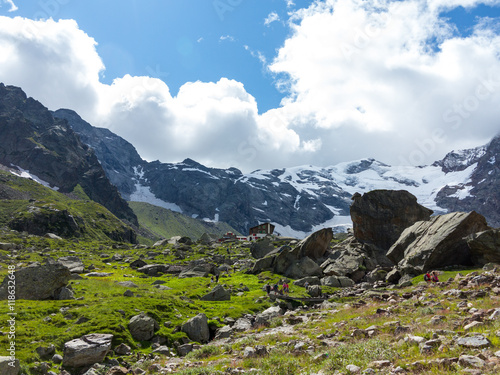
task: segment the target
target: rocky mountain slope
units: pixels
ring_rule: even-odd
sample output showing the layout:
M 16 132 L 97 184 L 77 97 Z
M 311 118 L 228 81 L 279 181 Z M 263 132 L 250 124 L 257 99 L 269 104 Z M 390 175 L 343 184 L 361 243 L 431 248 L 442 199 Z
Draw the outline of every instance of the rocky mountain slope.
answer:
M 59 237 L 70 239 L 87 241 L 92 240 L 113 241 L 137 243 L 136 233 L 131 227 L 125 224 L 103 206 L 89 199 L 81 188 L 75 189 L 69 196 L 53 190 L 25 176 L 20 177 L 17 169 L 0 166 L 0 228 L 9 229 L 14 236 L 18 235 L 21 242 L 27 235 L 34 236 L 45 236 L 49 238 Z
M 65 120 L 53 117 L 49 110 L 33 98 L 28 98 L 20 88 L 0 84 L 0 163 L 8 167 L 14 167 L 21 171 L 27 171 L 50 187 L 62 193 L 71 193 L 79 184 L 88 197 L 106 207 L 118 217 L 125 220 L 134 225 L 138 224 L 136 216 L 127 204 L 121 197 L 117 189 L 110 183 L 93 150 L 82 142 Z
M 187 215 L 214 221 L 225 221 L 244 234 L 250 226 L 271 220 L 276 226 L 276 231 L 284 235 L 302 237 L 322 227 L 329 226 L 342 230 L 352 225 L 349 215 L 352 194 L 378 189 L 407 190 L 417 197 L 419 203 L 433 210 L 436 214 L 461 210 L 475 210 L 484 215 L 492 226 L 500 226 L 499 193 L 500 137 L 496 137 L 486 146 L 449 153 L 444 159 L 427 166 L 391 166 L 373 159 L 366 159 L 343 163 L 328 167 L 303 166 L 270 170 L 259 170 L 245 174 L 235 168 L 225 169 L 208 168 L 188 158 L 180 163 L 147 162 L 142 160 L 132 145 L 105 129 L 96 128 L 85 122 L 73 111 L 63 109 L 55 112 L 53 116 L 66 119 L 87 144 L 94 148 L 108 176 L 127 200 L 144 201 L 181 212 Z
M 12 366 L 6 374 L 113 375 L 164 373 L 187 375 L 226 374 L 395 374 L 498 374 L 500 367 L 499 353 L 500 305 L 500 253 L 498 249 L 499 231 L 488 228 L 483 217 L 476 213 L 454 213 L 429 217 L 432 212 L 418 204 L 408 192 L 379 190 L 356 196 L 350 210 L 355 224 L 353 235 L 344 241 L 334 238 L 331 228 L 325 228 L 300 241 L 270 236 L 256 242 L 213 243 L 184 239 L 161 241 L 150 247 L 103 243 L 82 244 L 69 240 L 54 240 L 0 229 L 0 299 L 7 300 L 9 280 L 16 279 L 16 302 L 0 304 L 0 313 L 6 314 L 9 309 L 31 312 L 16 315 L 16 358 L 0 357 L 0 371 Z M 446 247 L 455 254 L 466 242 L 483 255 L 471 263 L 475 269 L 465 269 L 459 256 L 443 256 Z M 404 271 L 409 262 L 421 272 L 439 268 L 439 280 L 424 283 L 423 274 L 395 279 L 393 271 Z M 384 266 L 381 261 L 388 247 L 398 235 L 397 248 L 391 247 L 393 263 Z M 290 284 L 289 292 L 265 290 L 267 285 Z M 5 324 L 0 337 L 0 344 L 11 345 Z M 476 242 L 484 233 L 490 233 L 490 240 Z M 469 232 L 475 236 L 464 240 Z

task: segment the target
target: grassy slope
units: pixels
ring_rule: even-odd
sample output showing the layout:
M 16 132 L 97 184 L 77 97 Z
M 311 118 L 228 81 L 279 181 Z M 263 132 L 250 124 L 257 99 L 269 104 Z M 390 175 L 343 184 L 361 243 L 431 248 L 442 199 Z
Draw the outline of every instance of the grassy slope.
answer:
M 80 186 L 76 187 L 70 197 L 48 188 L 32 180 L 18 177 L 8 172 L 0 170 L 0 190 L 4 196 L 14 199 L 0 199 L 0 227 L 7 226 L 8 222 L 15 218 L 28 217 L 33 209 L 43 212 L 60 211 L 67 210 L 78 222 L 82 233 L 81 240 L 97 240 L 106 241 L 111 239 L 105 234 L 121 230 L 125 225 L 105 208 L 87 197 Z
M 161 327 L 157 333 L 167 339 L 167 346 L 173 347 L 174 342 L 186 335 L 175 328 L 202 311 L 217 326 L 216 318 L 237 318 L 247 313 L 255 313 L 272 305 L 262 290 L 264 283 L 277 281 L 281 276 L 266 273 L 255 275 L 246 274 L 244 269 L 221 277 L 220 283 L 232 291 L 231 301 L 217 302 L 201 302 L 199 298 L 214 287 L 209 278 L 195 278 L 183 279 L 167 275 L 156 278 L 146 277 L 129 267 L 128 263 L 142 255 L 146 259 L 155 253 L 155 259 L 148 259 L 149 263 L 181 263 L 218 254 L 236 259 L 249 256 L 249 250 L 244 244 L 233 244 L 229 256 L 225 246 L 215 249 L 195 244 L 183 260 L 179 260 L 175 246 L 169 245 L 159 248 L 136 249 L 129 245 L 117 249 L 103 243 L 79 243 L 28 236 L 17 241 L 24 247 L 16 253 L 0 250 L 0 280 L 6 275 L 8 265 L 23 266 L 32 261 L 42 261 L 45 256 L 58 257 L 71 254 L 79 256 L 87 267 L 93 264 L 99 271 L 112 273 L 110 277 L 100 278 L 87 277 L 70 282 L 76 296 L 82 300 L 60 301 L 16 301 L 16 353 L 26 373 L 36 373 L 30 370 L 38 359 L 34 351 L 37 347 L 55 344 L 57 353 L 61 354 L 65 342 L 89 333 L 110 333 L 114 334 L 113 347 L 123 342 L 129 345 L 136 354 L 126 360 L 132 364 L 138 353 L 146 354 L 152 351 L 151 342 L 136 342 L 127 329 L 130 318 L 142 311 L 155 318 Z M 380 290 L 371 292 L 380 295 L 393 295 L 400 300 L 396 303 L 367 296 L 333 298 L 334 307 L 326 310 L 311 310 L 295 311 L 293 315 L 306 318 L 305 323 L 292 324 L 287 331 L 266 333 L 267 328 L 261 327 L 249 332 L 237 333 L 232 341 L 221 346 L 208 345 L 188 356 L 188 361 L 203 361 L 194 368 L 179 369 L 179 374 L 223 374 L 228 367 L 259 368 L 259 374 L 274 375 L 344 371 L 347 364 L 355 364 L 365 369 L 372 360 L 388 360 L 407 369 L 410 374 L 457 374 L 456 366 L 451 369 L 431 365 L 428 371 L 410 369 L 407 364 L 420 360 L 457 356 L 464 353 L 477 355 L 477 351 L 460 349 L 450 344 L 445 352 L 436 349 L 432 355 L 422 355 L 417 345 L 404 342 L 405 333 L 395 335 L 395 321 L 410 329 L 411 334 L 431 338 L 433 332 L 440 331 L 447 341 L 463 329 L 455 324 L 468 316 L 467 311 L 459 308 L 460 298 L 444 297 L 442 287 L 432 285 L 423 292 L 425 299 L 402 299 L 400 295 L 416 287 L 390 291 Z M 243 359 L 242 354 L 245 346 L 265 345 L 270 352 L 268 357 Z M 474 307 L 487 309 L 498 305 L 498 297 L 489 294 L 485 297 L 470 301 Z M 500 322 L 493 322 L 490 326 L 479 327 L 475 330 L 486 334 L 496 347 L 500 342 L 494 333 L 500 329 Z M 356 337 L 351 334 L 356 328 L 364 329 L 373 325 L 380 326 L 375 337 Z M 115 283 L 126 280 L 135 282 L 139 288 L 131 288 L 135 297 L 124 297 L 125 288 Z M 272 322 L 270 330 L 288 325 L 288 317 L 280 317 Z M 16 234 L 0 231 L 0 242 L 15 242 Z M 429 325 L 429 319 L 435 315 L 444 315 L 444 321 L 439 326 Z M 295 344 L 305 341 L 312 352 L 294 351 Z M 154 280 L 162 280 L 171 290 L 161 291 L 153 287 Z M 292 295 L 303 296 L 305 292 L 303 288 L 292 286 Z M 9 337 L 0 335 L 0 347 L 7 347 Z M 123 255 L 123 261 L 111 261 L 107 258 L 114 254 Z M 0 302 L 0 316 L 7 316 L 7 305 Z M 8 326 L 5 318 L 0 324 L 0 331 L 7 332 Z M 441 280 L 454 277 L 456 273 L 447 272 L 441 276 Z M 51 363 L 52 371 L 59 373 L 61 367 Z M 379 307 L 390 312 L 377 314 Z M 147 361 L 141 365 L 146 369 L 152 363 Z M 421 276 L 414 280 L 415 285 L 423 280 Z M 326 339 L 338 344 L 323 344 Z M 87 318 L 85 322 L 79 323 L 78 318 Z M 168 360 L 160 358 L 159 363 L 163 364 Z M 243 284 L 250 290 L 243 292 Z M 457 288 L 455 283 L 447 288 Z
M 264 278 L 240 272 L 222 275 L 218 282 L 234 292 L 231 301 L 217 302 L 203 302 L 198 299 L 214 287 L 209 278 L 191 278 L 181 279 L 176 276 L 165 275 L 157 278 L 147 277 L 127 266 L 129 262 L 154 251 L 159 255 L 149 263 L 176 263 L 176 253 L 172 244 L 158 249 L 137 249 L 130 247 L 117 250 L 100 243 L 86 244 L 60 241 L 31 236 L 22 242 L 24 248 L 31 250 L 18 250 L 16 255 L 0 250 L 0 281 L 7 275 L 7 265 L 25 266 L 28 262 L 41 261 L 47 256 L 57 259 L 62 256 L 75 255 L 82 259 L 86 267 L 93 265 L 101 272 L 111 272 L 112 276 L 101 278 L 86 278 L 69 282 L 76 296 L 83 300 L 57 301 L 37 301 L 17 300 L 15 308 L 17 324 L 16 337 L 17 356 L 26 368 L 38 358 L 33 350 L 40 346 L 55 345 L 58 353 L 62 353 L 64 343 L 88 333 L 114 333 L 113 347 L 123 342 L 129 345 L 136 351 L 150 352 L 150 342 L 135 342 L 127 328 L 130 318 L 142 311 L 155 318 L 162 328 L 156 333 L 165 337 L 169 346 L 186 334 L 176 331 L 176 327 L 202 311 L 211 319 L 228 317 L 237 318 L 244 314 L 257 312 L 270 306 L 270 302 L 262 298 Z M 226 246 L 213 250 L 197 245 L 186 255 L 185 262 L 206 257 L 208 251 L 227 256 Z M 129 288 L 135 293 L 134 297 L 122 296 L 127 288 L 115 283 L 119 281 L 133 281 L 139 288 Z M 154 280 L 161 280 L 173 290 L 161 291 L 151 285 Z M 0 242 L 15 242 L 12 234 L 0 231 Z M 104 258 L 103 253 L 110 256 L 117 253 L 123 256 L 125 260 L 114 262 Z M 5 301 L 0 304 L 0 316 L 7 316 L 8 307 Z M 232 255 L 237 257 L 250 251 L 246 248 L 240 248 Z M 0 347 L 7 347 L 8 337 L 0 335 Z M 241 285 L 245 285 L 251 290 L 240 296 L 235 295 L 241 290 Z M 0 331 L 8 331 L 6 320 L 0 322 Z M 87 322 L 77 323 L 78 318 L 87 318 Z M 170 322 L 167 327 L 164 322 Z
M 196 240 L 200 238 L 203 233 L 215 234 L 221 236 L 228 232 L 238 233 L 232 227 L 223 222 L 213 223 L 191 218 L 187 216 L 164 208 L 141 202 L 129 202 L 130 206 L 139 219 L 140 225 L 144 227 L 151 232 L 162 238 L 169 238 L 173 236 L 186 236 Z

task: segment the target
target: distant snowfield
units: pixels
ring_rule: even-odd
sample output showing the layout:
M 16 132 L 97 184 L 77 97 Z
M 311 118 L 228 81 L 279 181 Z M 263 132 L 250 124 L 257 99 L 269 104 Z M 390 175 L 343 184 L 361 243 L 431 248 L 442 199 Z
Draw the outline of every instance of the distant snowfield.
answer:
M 275 227 L 275 233 L 279 233 L 282 237 L 290 237 L 294 238 L 301 239 L 305 238 L 311 234 L 324 228 L 332 228 L 335 233 L 347 232 L 348 228 L 352 228 L 352 222 L 350 216 L 336 216 L 328 221 L 313 227 L 312 231 L 308 232 L 298 231 L 293 229 L 289 226 L 284 226 L 274 223 Z
M 319 196 L 319 191 L 321 187 L 327 186 L 353 194 L 357 192 L 361 194 L 377 189 L 398 190 L 406 190 L 415 195 L 420 204 L 433 210 L 437 213 L 447 211 L 437 205 L 435 201 L 438 192 L 445 186 L 459 186 L 458 196 L 463 199 L 469 195 L 469 188 L 465 186 L 470 180 L 470 176 L 478 164 L 473 164 L 463 171 L 444 173 L 440 167 L 434 166 L 415 167 L 411 166 L 401 166 L 393 167 L 373 160 L 369 168 L 353 173 L 348 170 L 357 167 L 368 160 L 365 159 L 324 168 L 311 166 L 303 166 L 285 169 L 283 173 L 278 177 L 282 183 L 287 183 L 293 186 L 298 192 L 306 192 L 314 196 Z M 243 176 L 242 181 L 248 181 L 252 178 L 260 180 L 269 179 L 272 175 L 270 170 L 260 170 Z M 336 213 L 333 207 L 329 207 L 335 215 Z
M 151 192 L 149 187 L 139 184 L 135 184 L 136 191 L 130 195 L 130 201 L 137 202 L 143 202 L 147 203 L 177 212 L 182 213 L 182 209 L 177 205 L 173 203 L 166 202 L 160 199 L 156 198 L 156 196 Z
M 241 176 L 238 181 L 242 183 L 246 183 L 258 189 L 266 190 L 276 186 L 278 192 L 281 185 L 291 185 L 298 193 L 294 200 L 296 209 L 300 211 L 300 199 L 306 194 L 316 198 L 320 201 L 326 197 L 330 197 L 338 194 L 338 198 L 346 200 L 345 193 L 351 194 L 358 193 L 363 194 L 373 190 L 383 189 L 390 190 L 406 190 L 415 196 L 420 204 L 434 211 L 434 214 L 442 214 L 448 211 L 437 205 L 435 200 L 438 193 L 445 186 L 457 187 L 457 191 L 453 196 L 463 199 L 470 195 L 471 186 L 466 185 L 470 182 L 470 177 L 478 163 L 474 163 L 463 171 L 444 173 L 440 166 L 391 166 L 372 159 L 362 159 L 356 161 L 341 163 L 329 167 L 301 166 L 279 170 L 258 170 Z M 311 232 L 304 232 L 295 230 L 288 225 L 279 224 L 274 222 L 276 232 L 288 237 L 303 238 L 314 232 L 326 227 L 331 227 L 336 232 L 344 232 L 353 227 L 350 216 L 341 214 L 342 210 L 337 207 L 326 205 L 334 216 L 328 221 L 314 225 Z M 183 212 L 177 204 L 165 202 L 155 197 L 147 187 L 137 183 L 136 192 L 132 194 L 130 200 L 146 202 L 178 212 Z M 265 220 L 268 202 L 266 201 L 253 209 L 263 214 L 259 221 Z M 218 212 L 214 212 L 214 218 L 202 218 L 207 221 L 218 221 Z M 143 177 L 141 171 L 137 170 L 136 173 L 139 179 Z M 291 197 L 288 193 L 282 193 L 283 196 Z

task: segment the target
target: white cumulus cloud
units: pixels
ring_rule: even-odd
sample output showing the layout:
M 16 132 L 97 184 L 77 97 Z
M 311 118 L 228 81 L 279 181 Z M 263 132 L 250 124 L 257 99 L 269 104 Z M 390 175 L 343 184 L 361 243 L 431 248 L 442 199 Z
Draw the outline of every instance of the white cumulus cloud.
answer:
M 269 67 L 271 71 L 280 75 L 289 92 L 281 110 L 291 128 L 300 133 L 300 128 L 307 123 L 311 134 L 321 134 L 324 148 L 328 143 L 332 159 L 363 153 L 396 164 L 405 162 L 413 164 L 431 162 L 454 146 L 472 146 L 488 140 L 500 130 L 498 122 L 494 120 L 496 109 L 500 103 L 500 38 L 487 22 L 479 22 L 469 37 L 458 36 L 455 27 L 439 16 L 440 12 L 461 5 L 469 7 L 480 3 L 472 0 L 454 1 L 435 0 L 430 2 L 410 0 L 396 2 L 382 1 L 327 0 L 316 2 L 308 8 L 296 12 L 292 17 L 293 34 L 285 43 Z
M 264 21 L 264 25 L 269 26 L 271 23 L 275 22 L 280 21 L 280 19 L 279 15 L 275 12 L 271 12 L 265 19 Z
M 454 148 L 475 146 L 486 142 L 499 131 L 497 112 L 500 102 L 500 43 L 495 22 L 488 18 L 478 19 L 470 35 L 463 37 L 453 25 L 439 13 L 461 6 L 471 8 L 483 2 L 476 0 L 424 0 L 387 1 L 326 0 L 314 2 L 309 8 L 290 11 L 290 35 L 272 60 L 255 54 L 275 77 L 285 96 L 280 107 L 259 114 L 257 100 L 247 92 L 242 83 L 222 77 L 216 82 L 186 82 L 174 96 L 166 83 L 156 78 L 125 75 L 108 84 L 99 81 L 106 69 L 96 49 L 97 42 L 71 20 L 31 20 L 19 17 L 0 17 L 0 82 L 19 86 L 50 109 L 71 108 L 95 126 L 107 127 L 133 144 L 144 159 L 174 162 L 188 157 L 208 165 L 222 167 L 236 166 L 245 170 L 306 164 L 327 165 L 364 157 L 374 157 L 391 164 L 420 164 L 432 162 Z

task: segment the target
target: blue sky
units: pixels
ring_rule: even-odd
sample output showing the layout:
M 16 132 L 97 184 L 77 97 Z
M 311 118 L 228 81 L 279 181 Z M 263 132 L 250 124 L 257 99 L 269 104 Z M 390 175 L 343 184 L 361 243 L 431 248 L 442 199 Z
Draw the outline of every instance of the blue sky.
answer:
M 266 71 L 265 67 L 258 57 L 258 52 L 270 62 L 291 31 L 285 22 L 290 9 L 308 5 L 312 1 L 296 1 L 294 7 L 288 7 L 284 0 L 193 0 L 183 1 L 167 0 L 163 1 L 153 0 L 140 1 L 136 0 L 114 1 L 43 0 L 18 2 L 15 15 L 31 18 L 75 19 L 81 29 L 98 42 L 97 50 L 103 61 L 106 69 L 101 78 L 103 83 L 111 83 L 113 79 L 126 75 L 156 75 L 167 83 L 174 94 L 186 82 L 198 80 L 212 82 L 224 77 L 242 82 L 249 93 L 259 99 L 259 111 L 263 112 L 278 106 L 283 96 L 276 88 L 273 75 Z M 271 13 L 276 13 L 281 20 L 265 25 L 265 21 Z M 1 14 L 8 15 L 7 7 L 0 8 Z
M 107 127 L 133 144 L 144 159 L 177 162 L 189 157 L 207 165 L 221 167 L 235 166 L 244 170 L 312 164 L 322 166 L 369 157 L 394 165 L 430 164 L 452 150 L 482 145 L 499 132 L 498 111 L 500 107 L 500 0 L 194 0 L 97 1 L 93 0 L 0 0 L 0 81 L 20 87 L 52 110 L 64 107 L 73 109 L 95 126 Z

